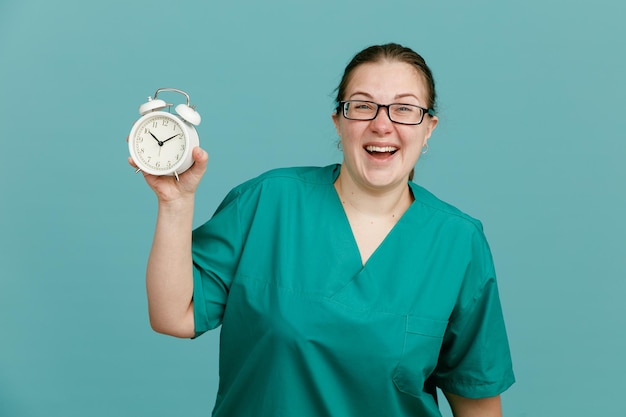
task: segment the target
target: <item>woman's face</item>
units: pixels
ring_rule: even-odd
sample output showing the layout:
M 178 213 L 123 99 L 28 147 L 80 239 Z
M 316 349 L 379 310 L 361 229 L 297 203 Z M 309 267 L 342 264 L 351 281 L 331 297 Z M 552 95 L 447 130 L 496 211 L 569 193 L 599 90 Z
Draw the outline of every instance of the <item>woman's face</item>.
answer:
M 344 168 L 357 185 L 373 190 L 384 190 L 398 186 L 404 186 L 438 120 L 435 116 L 425 115 L 420 125 L 403 125 L 391 122 L 386 109 L 380 108 L 376 118 L 370 121 L 348 120 L 340 114 L 333 114 L 333 120 L 342 144 L 344 156 Z M 343 100 L 366 100 L 381 104 L 402 103 L 427 107 L 428 89 L 421 73 L 411 65 L 403 62 L 385 61 L 381 62 L 362 64 L 353 70 Z

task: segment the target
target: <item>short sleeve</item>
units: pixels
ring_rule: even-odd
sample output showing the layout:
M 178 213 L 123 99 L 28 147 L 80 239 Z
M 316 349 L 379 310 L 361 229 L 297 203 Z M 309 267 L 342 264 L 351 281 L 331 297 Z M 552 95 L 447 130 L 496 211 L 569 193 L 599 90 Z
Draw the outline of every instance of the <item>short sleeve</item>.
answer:
M 444 338 L 438 363 L 433 377 L 436 385 L 444 391 L 468 398 L 484 398 L 499 395 L 515 382 L 510 352 L 493 264 L 488 246 L 481 232 L 478 242 L 474 242 L 473 258 L 466 271 L 465 284 L 460 294 L 458 304 L 450 319 Z
M 238 202 L 233 192 L 222 203 L 212 218 L 203 225 L 193 231 L 192 238 L 192 247 L 194 284 L 193 293 L 194 308 L 195 338 L 209 330 L 216 328 L 221 324 L 230 286 L 234 276 L 242 250 L 241 228 L 239 218 Z

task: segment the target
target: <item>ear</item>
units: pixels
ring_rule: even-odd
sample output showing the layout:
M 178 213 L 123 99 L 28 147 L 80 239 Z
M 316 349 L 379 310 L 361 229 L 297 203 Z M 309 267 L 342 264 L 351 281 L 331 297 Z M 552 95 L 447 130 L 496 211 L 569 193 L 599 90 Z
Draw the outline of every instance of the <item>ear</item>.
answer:
M 338 111 L 336 111 L 332 113 L 331 117 L 335 127 L 338 136 L 342 136 L 340 134 L 340 125 L 339 127 L 340 122 L 339 120 L 340 118 L 337 112 Z
M 436 127 L 438 123 L 438 117 L 433 115 L 428 118 L 427 132 L 426 133 L 425 138 L 425 142 L 429 139 Z

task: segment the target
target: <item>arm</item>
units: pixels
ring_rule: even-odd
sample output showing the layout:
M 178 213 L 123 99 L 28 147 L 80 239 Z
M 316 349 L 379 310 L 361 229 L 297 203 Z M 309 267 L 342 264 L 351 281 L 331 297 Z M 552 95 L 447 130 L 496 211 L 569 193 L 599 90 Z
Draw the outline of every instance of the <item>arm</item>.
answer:
M 445 392 L 444 393 L 451 407 L 454 417 L 502 417 L 501 403 L 500 396 L 497 396 L 488 398 L 472 399 Z
M 148 262 L 146 280 L 149 313 L 151 326 L 157 332 L 179 337 L 191 337 L 195 334 L 192 296 L 193 292 L 193 271 L 191 251 L 191 239 L 195 191 L 206 169 L 208 156 L 202 149 L 196 148 L 193 153 L 195 163 L 189 170 L 179 176 L 180 181 L 176 182 L 173 177 L 161 177 L 144 174 L 145 180 L 155 193 L 158 201 L 158 213 L 153 243 Z M 129 163 L 134 166 L 130 158 Z
M 188 196 L 172 202 L 159 202 L 156 228 L 147 267 L 146 278 L 146 286 L 148 298 L 148 307 L 151 326 L 157 332 L 179 337 L 192 337 L 194 333 L 193 306 L 192 302 L 193 286 L 193 278 L 191 252 L 191 234 L 194 202 L 193 197 Z

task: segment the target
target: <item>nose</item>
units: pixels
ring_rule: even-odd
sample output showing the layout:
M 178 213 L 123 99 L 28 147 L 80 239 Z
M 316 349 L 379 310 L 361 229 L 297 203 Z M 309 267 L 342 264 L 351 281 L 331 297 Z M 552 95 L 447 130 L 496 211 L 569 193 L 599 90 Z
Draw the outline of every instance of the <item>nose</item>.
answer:
M 371 128 L 376 132 L 381 133 L 386 133 L 390 132 L 393 128 L 393 123 L 389 116 L 389 107 L 383 106 L 379 106 L 378 111 L 374 119 L 370 123 Z

